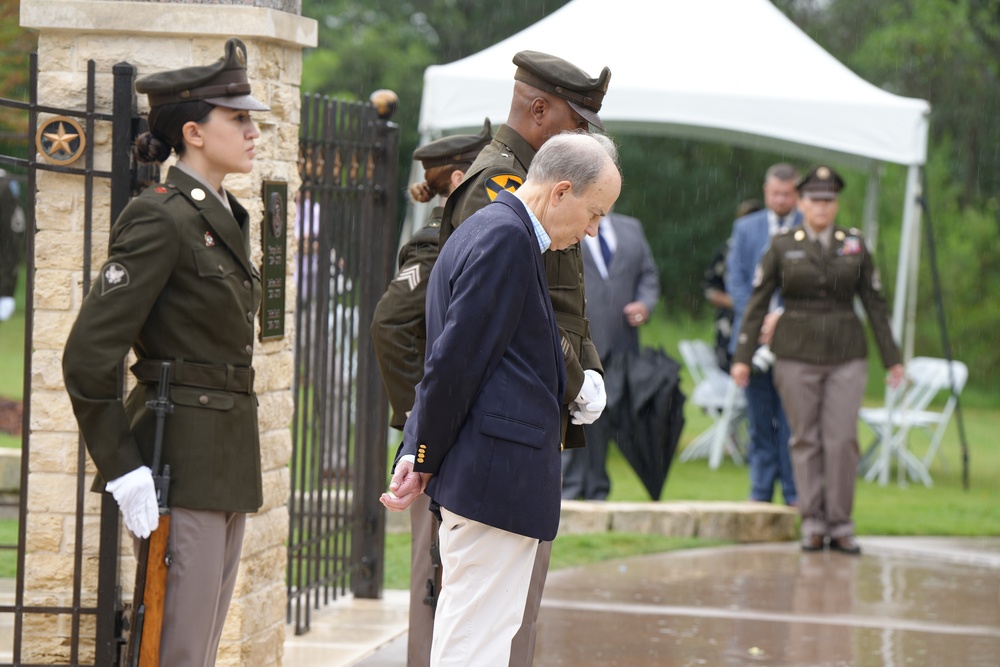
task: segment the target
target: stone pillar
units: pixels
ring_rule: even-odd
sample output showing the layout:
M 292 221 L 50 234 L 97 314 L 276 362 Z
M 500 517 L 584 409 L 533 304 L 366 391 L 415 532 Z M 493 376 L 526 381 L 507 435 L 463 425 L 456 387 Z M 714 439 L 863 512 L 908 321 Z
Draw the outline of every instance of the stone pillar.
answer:
M 261 264 L 262 181 L 288 182 L 289 202 L 300 184 L 297 170 L 302 48 L 316 46 L 317 23 L 300 16 L 301 0 L 192 0 L 186 1 L 21 0 L 21 25 L 39 31 L 39 104 L 83 109 L 88 59 L 96 62 L 99 111 L 111 111 L 113 64 L 126 61 L 137 67 L 137 75 L 209 62 L 221 57 L 224 40 L 234 35 L 246 42 L 254 95 L 270 104 L 271 111 L 254 113 L 261 132 L 254 173 L 229 177 L 224 185 L 251 211 L 254 262 Z M 37 177 L 35 306 L 32 363 L 30 459 L 26 556 L 26 604 L 69 605 L 73 570 L 74 518 L 77 460 L 77 428 L 61 378 L 61 353 L 81 300 L 83 241 L 83 178 L 40 171 Z M 219 667 L 281 665 L 284 638 L 288 476 L 287 465 L 291 451 L 294 286 L 291 279 L 295 247 L 288 241 L 285 337 L 257 344 L 255 353 L 264 475 L 264 507 L 249 519 L 239 579 L 219 651 Z M 68 657 L 69 624 L 27 619 L 22 657 L 29 663 Z M 84 505 L 83 607 L 96 605 L 98 495 L 87 492 Z M 92 272 L 104 261 L 110 221 L 109 185 L 104 179 L 94 179 Z M 100 123 L 91 140 L 97 147 L 95 169 L 110 169 L 110 124 Z M 82 640 L 82 661 L 93 655 L 92 641 Z M 292 238 L 294 207 L 288 206 L 288 239 Z M 93 630 L 85 623 L 80 636 L 93 637 Z M 132 584 L 126 574 L 121 583 L 129 595 Z

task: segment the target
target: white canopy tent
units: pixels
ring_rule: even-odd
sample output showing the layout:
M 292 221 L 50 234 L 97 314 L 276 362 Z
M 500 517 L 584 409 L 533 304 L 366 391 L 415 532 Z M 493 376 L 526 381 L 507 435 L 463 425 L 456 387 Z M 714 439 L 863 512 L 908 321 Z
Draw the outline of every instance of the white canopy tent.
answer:
M 507 117 L 513 83 L 513 54 L 524 49 L 543 51 L 569 60 L 594 76 L 607 64 L 613 75 L 600 115 L 610 134 L 658 134 L 732 144 L 816 161 L 821 160 L 869 168 L 871 174 L 865 208 L 865 226 L 873 242 L 877 231 L 875 217 L 881 161 L 909 166 L 893 313 L 893 331 L 902 339 L 905 358 L 911 357 L 919 240 L 920 169 L 926 158 L 929 106 L 926 101 L 893 95 L 861 79 L 814 42 L 767 0 L 573 0 L 541 21 L 483 51 L 447 65 L 429 67 L 425 73 L 419 128 L 424 142 L 449 133 L 479 129 L 486 115 L 497 125 Z

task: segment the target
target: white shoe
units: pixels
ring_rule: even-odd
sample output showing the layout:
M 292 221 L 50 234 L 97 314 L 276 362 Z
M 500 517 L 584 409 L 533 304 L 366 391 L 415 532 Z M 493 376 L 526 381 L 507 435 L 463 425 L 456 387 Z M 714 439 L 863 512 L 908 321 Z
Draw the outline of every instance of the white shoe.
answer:
M 0 297 L 0 321 L 6 321 L 13 315 L 15 308 L 15 301 L 14 297 Z

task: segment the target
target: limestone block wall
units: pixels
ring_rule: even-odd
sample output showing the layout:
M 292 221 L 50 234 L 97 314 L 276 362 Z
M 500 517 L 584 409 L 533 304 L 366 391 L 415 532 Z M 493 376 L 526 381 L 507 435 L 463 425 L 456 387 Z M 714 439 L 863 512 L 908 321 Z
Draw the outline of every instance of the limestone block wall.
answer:
M 301 48 L 316 45 L 316 22 L 280 9 L 300 7 L 292 0 L 205 2 L 140 2 L 97 0 L 21 0 L 21 24 L 39 31 L 39 104 L 84 109 L 88 59 L 96 62 L 97 110 L 107 112 L 112 108 L 112 65 L 126 61 L 136 66 L 139 74 L 211 62 L 222 56 L 225 38 L 238 35 L 247 45 L 249 73 L 255 96 L 271 105 L 271 111 L 254 113 L 261 132 L 254 173 L 230 177 L 224 184 L 250 210 L 254 262 L 261 264 L 262 181 L 286 181 L 290 199 L 299 186 L 297 141 L 300 109 Z M 76 424 L 61 376 L 61 352 L 82 300 L 85 204 L 82 177 L 41 171 L 37 172 L 35 305 L 30 406 L 31 410 L 25 604 L 71 605 L 75 543 L 83 544 L 81 605 L 96 606 L 99 495 L 79 490 L 75 475 L 80 465 L 86 466 L 88 487 L 94 471 L 89 459 L 79 453 Z M 288 476 L 287 468 L 291 447 L 294 283 L 291 279 L 295 247 L 289 232 L 285 338 L 256 344 L 255 354 L 264 475 L 264 507 L 249 518 L 240 574 L 219 654 L 219 667 L 280 665 L 284 635 Z M 30 663 L 68 662 L 71 629 L 67 618 L 27 617 L 22 658 Z M 91 280 L 104 261 L 110 223 L 110 183 L 104 179 L 94 179 Z M 110 123 L 99 123 L 90 141 L 95 145 L 95 169 L 109 170 L 111 158 Z M 92 640 L 81 640 L 81 661 L 92 661 Z M 93 638 L 93 618 L 85 619 L 79 636 Z M 82 531 L 74 520 L 78 502 L 86 512 Z M 131 595 L 128 555 L 121 584 Z M 287 230 L 292 230 L 294 207 L 288 206 Z M 130 554 L 129 540 L 123 539 L 122 554 Z M 145 112 L 145 96 L 139 97 L 139 110 Z

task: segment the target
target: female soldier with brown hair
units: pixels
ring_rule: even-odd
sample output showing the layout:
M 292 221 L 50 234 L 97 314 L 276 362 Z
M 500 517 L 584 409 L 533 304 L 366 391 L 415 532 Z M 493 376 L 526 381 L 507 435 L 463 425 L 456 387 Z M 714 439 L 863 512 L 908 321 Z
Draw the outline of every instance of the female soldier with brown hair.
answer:
M 149 95 L 149 131 L 136 140 L 136 157 L 143 162 L 163 162 L 173 151 L 179 158 L 162 183 L 149 187 L 126 207 L 111 229 L 108 257 L 82 306 L 66 345 L 63 360 L 65 381 L 81 431 L 99 473 L 95 487 L 112 493 L 133 536 L 146 539 L 159 525 L 157 498 L 151 471 L 156 416 L 146 403 L 157 398 L 161 366 L 170 367 L 169 399 L 173 406 L 163 429 L 162 462 L 169 467 L 170 531 L 166 547 L 169 558 L 159 664 L 175 667 L 213 666 L 238 571 L 246 515 L 262 506 L 260 451 L 252 362 L 256 315 L 261 299 L 260 275 L 250 260 L 248 212 L 221 185 L 226 174 L 251 172 L 259 133 L 249 111 L 269 109 L 251 96 L 246 74 L 247 51 L 242 41 L 232 38 L 225 44 L 225 56 L 214 64 L 152 74 L 136 81 L 136 91 Z M 120 364 L 131 347 L 139 361 L 131 369 L 138 382 L 123 404 L 118 397 Z

